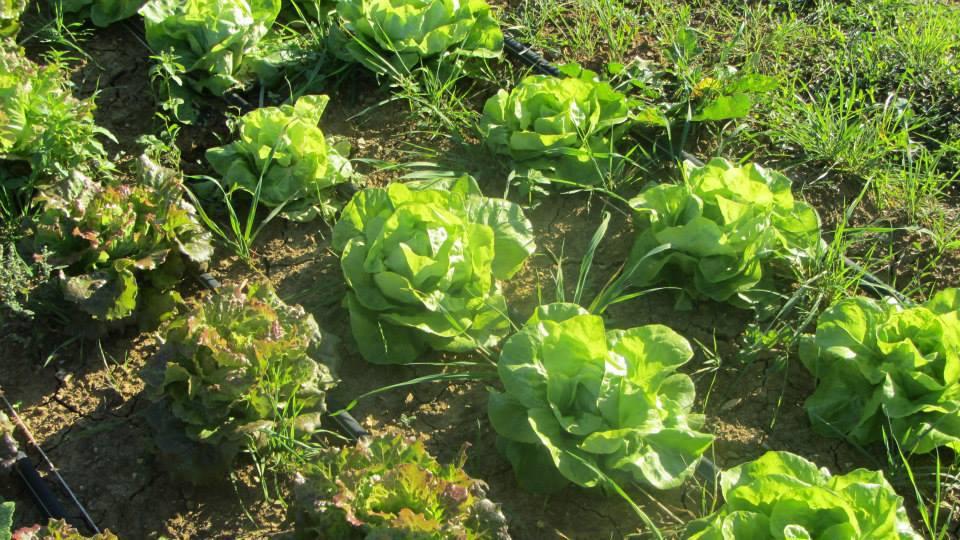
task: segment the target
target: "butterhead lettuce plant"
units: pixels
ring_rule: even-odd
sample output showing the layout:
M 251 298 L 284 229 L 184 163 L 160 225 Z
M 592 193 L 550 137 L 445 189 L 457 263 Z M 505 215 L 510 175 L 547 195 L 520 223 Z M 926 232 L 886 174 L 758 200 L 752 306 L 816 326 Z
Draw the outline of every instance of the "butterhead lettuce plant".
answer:
M 46 263 L 60 268 L 59 277 L 64 298 L 97 320 L 115 322 L 145 311 L 154 319 L 159 318 L 177 296 L 173 290 L 189 262 L 198 264 L 207 262 L 213 253 L 210 234 L 199 224 L 193 207 L 183 199 L 183 188 L 179 173 L 160 167 L 142 156 L 137 177 L 131 182 L 105 178 L 100 184 L 78 171 L 47 188 L 38 198 L 40 213 L 30 224 L 30 230 L 24 241 L 25 251 L 38 254 L 48 252 Z
M 926 453 L 944 445 L 960 453 L 960 289 L 948 289 L 938 293 L 924 304 L 912 308 L 862 297 L 842 299 L 819 317 L 816 333 L 801 342 L 800 359 L 818 380 L 816 390 L 804 403 L 815 430 L 825 435 L 846 438 L 860 445 L 881 441 L 885 432 L 893 436 L 905 453 Z
M 145 2 L 145 0 L 57 0 L 56 3 L 67 13 L 80 13 L 88 17 L 96 25 L 102 27 L 108 26 L 113 23 L 134 16 Z
M 911 526 L 900 496 L 896 494 L 881 472 L 859 469 L 844 475 L 831 476 L 830 472 L 797 455 L 771 451 L 755 460 L 724 471 L 720 481 L 724 502 L 718 511 L 706 518 L 692 522 L 688 527 L 684 538 L 690 540 L 741 540 L 808 539 L 812 540 L 843 539 L 877 539 L 918 540 L 922 538 Z
M 149 0 L 139 11 L 144 18 L 147 42 L 154 51 L 172 51 L 200 89 L 205 89 L 218 96 L 235 87 L 242 86 L 251 75 L 251 68 L 245 61 L 273 24 L 281 9 L 281 0 Z
M 703 416 L 691 411 L 696 393 L 691 377 L 675 371 L 693 356 L 692 348 L 683 337 L 663 325 L 649 325 L 626 330 L 605 330 L 603 319 L 574 304 L 556 303 L 538 307 L 523 329 L 505 341 L 497 366 L 504 392 L 491 392 L 488 409 L 489 418 L 498 436 L 497 446 L 512 464 L 519 484 L 532 491 L 551 492 L 571 483 L 586 487 L 605 486 L 608 478 L 617 481 L 635 481 L 661 490 L 676 487 L 694 472 L 697 462 L 712 443 L 714 436 L 697 431 L 703 426 Z
M 328 366 L 334 360 L 329 344 L 313 318 L 300 307 L 285 304 L 268 285 L 225 286 L 188 312 L 174 319 L 162 329 L 164 343 L 154 363 L 144 374 L 152 398 L 170 413 L 164 421 L 154 420 L 158 448 L 176 472 L 181 472 L 191 480 L 202 482 L 228 467 L 238 452 L 248 445 L 262 446 L 269 432 L 288 433 L 292 428 L 296 436 L 309 436 L 316 430 L 325 407 L 325 396 L 334 381 Z
M 339 0 L 336 10 L 343 24 L 331 32 L 331 48 L 342 58 L 360 63 L 375 72 L 385 72 L 391 69 L 403 73 L 408 71 L 421 61 L 449 54 L 459 58 L 492 58 L 500 55 L 503 44 L 503 36 L 498 23 L 485 0 Z
M 341 266 L 349 288 L 345 302 L 350 314 L 352 331 L 362 355 L 373 363 L 410 363 L 429 348 L 445 351 L 465 351 L 494 345 L 510 330 L 505 301 L 498 281 L 511 278 L 535 249 L 531 224 L 517 205 L 501 199 L 483 197 L 474 179 L 466 176 L 444 185 L 394 183 L 385 188 L 370 188 L 356 194 L 345 208 L 333 232 L 333 246 L 341 254 Z
M 307 95 L 299 98 L 294 105 L 260 108 L 246 114 L 239 119 L 237 140 L 226 146 L 209 149 L 206 154 L 208 161 L 223 178 L 226 185 L 234 185 L 252 194 L 259 190 L 259 201 L 269 207 L 283 206 L 280 215 L 295 221 L 307 221 L 317 217 L 332 218 L 339 208 L 333 194 L 334 185 L 349 181 L 354 172 L 346 155 L 350 146 L 330 144 L 318 125 L 329 98 L 321 95 Z
M 528 190 L 532 184 L 544 184 L 555 180 L 565 184 L 596 185 L 604 181 L 616 160 L 616 144 L 629 128 L 630 110 L 627 97 L 599 79 L 594 72 L 567 65 L 566 70 L 577 75 L 562 78 L 540 75 L 528 76 L 510 91 L 501 90 L 486 102 L 479 126 L 486 144 L 494 153 L 509 157 L 514 163 L 514 175 L 524 179 Z
M 716 158 L 700 168 L 686 163 L 683 184 L 661 184 L 648 188 L 629 202 L 634 211 L 637 234 L 627 266 L 633 284 L 641 288 L 661 283 L 682 289 L 681 306 L 686 300 L 707 298 L 745 308 L 755 307 L 768 301 L 774 288 L 774 275 L 793 275 L 795 270 L 810 262 L 821 245 L 819 216 L 812 207 L 793 198 L 790 181 L 786 176 L 755 164 L 739 167 L 722 158 Z
M 328 450 L 295 476 L 293 512 L 297 537 L 305 540 L 319 538 L 358 539 L 481 540 L 509 540 L 505 519 L 498 506 L 485 498 L 485 485 L 462 471 L 467 456 L 464 448 L 455 462 L 444 466 L 427 452 L 421 441 L 397 436 L 381 436 L 341 450 Z

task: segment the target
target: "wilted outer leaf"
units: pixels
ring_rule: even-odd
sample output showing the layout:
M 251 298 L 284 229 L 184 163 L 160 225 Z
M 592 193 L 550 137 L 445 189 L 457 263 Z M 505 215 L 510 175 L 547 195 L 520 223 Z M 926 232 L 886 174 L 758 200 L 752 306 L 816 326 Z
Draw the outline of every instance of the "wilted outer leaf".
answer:
M 691 378 L 674 371 L 693 357 L 689 343 L 666 326 L 652 325 L 627 330 L 606 331 L 602 319 L 573 304 L 552 304 L 539 307 L 523 329 L 505 342 L 497 367 L 505 392 L 492 392 L 487 412 L 498 435 L 498 447 L 513 466 L 518 482 L 531 491 L 552 492 L 570 482 L 589 487 L 605 484 L 595 468 L 616 480 L 629 479 L 661 489 L 675 487 L 692 473 L 703 452 L 712 444 L 713 436 L 695 431 L 702 425 L 702 416 L 690 412 L 695 397 Z
M 847 298 L 828 309 L 819 317 L 816 334 L 803 341 L 800 352 L 802 362 L 818 379 L 817 389 L 804 404 L 816 431 L 828 436 L 843 436 L 860 445 L 881 441 L 885 430 L 891 432 L 906 453 L 926 453 L 944 445 L 960 452 L 960 308 L 957 289 L 947 289 L 937 294 L 924 305 L 907 308 L 866 298 Z
M 769 452 L 755 460 L 722 472 L 721 486 L 725 502 L 715 514 L 689 524 L 684 538 L 700 540 L 719 540 L 803 538 L 815 539 L 854 538 L 918 540 L 922 537 L 913 531 L 903 506 L 903 502 L 880 472 L 858 469 L 841 476 L 831 476 L 829 472 L 798 456 L 787 452 Z
M 509 329 L 504 298 L 497 280 L 512 277 L 535 248 L 531 225 L 517 206 L 504 200 L 483 198 L 472 178 L 462 177 L 441 190 L 424 184 L 392 184 L 386 188 L 374 188 L 359 192 L 345 208 L 334 230 L 333 247 L 342 252 L 341 265 L 349 288 L 345 304 L 350 312 L 352 330 L 362 355 L 374 363 L 403 363 L 412 361 L 427 349 L 464 351 L 495 344 Z

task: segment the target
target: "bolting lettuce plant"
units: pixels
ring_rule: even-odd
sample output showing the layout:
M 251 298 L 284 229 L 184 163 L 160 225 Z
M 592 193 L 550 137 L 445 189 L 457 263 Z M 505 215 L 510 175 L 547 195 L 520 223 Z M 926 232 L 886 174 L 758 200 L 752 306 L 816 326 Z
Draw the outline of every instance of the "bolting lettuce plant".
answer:
M 114 321 L 126 319 L 138 312 L 152 322 L 158 322 L 179 298 L 173 289 L 184 271 L 186 262 L 205 263 L 213 253 L 210 234 L 197 221 L 194 208 L 182 198 L 183 190 L 179 174 L 158 166 L 145 157 L 141 157 L 138 177 L 133 183 L 108 179 L 99 184 L 78 171 L 45 190 L 38 198 L 41 213 L 29 223 L 29 233 L 24 240 L 24 251 L 39 254 L 46 252 L 46 263 L 60 268 L 59 278 L 64 297 L 98 321 Z
M 318 126 L 320 119 L 329 100 L 327 96 L 308 95 L 300 97 L 294 105 L 260 108 L 239 118 L 238 140 L 226 146 L 208 149 L 206 158 L 228 185 L 234 185 L 252 194 L 259 190 L 259 201 L 270 207 L 282 206 L 281 216 L 297 221 L 308 221 L 320 216 L 326 219 L 332 218 L 339 208 L 332 189 L 337 184 L 348 182 L 354 173 L 348 158 L 349 144 L 330 144 Z
M 900 496 L 896 494 L 881 472 L 858 469 L 844 475 L 831 476 L 827 469 L 818 469 L 814 463 L 791 453 L 771 451 L 751 462 L 723 471 L 720 483 L 725 502 L 718 511 L 704 519 L 694 521 L 688 525 L 684 538 L 688 540 L 793 539 L 827 540 L 832 539 L 881 539 L 918 540 L 922 538 L 911 526 Z
M 322 334 L 316 322 L 302 307 L 285 305 L 268 285 L 254 284 L 247 286 L 223 287 L 191 311 L 172 320 L 163 329 L 164 343 L 154 363 L 143 372 L 151 397 L 167 414 L 161 415 L 155 411 L 151 420 L 160 452 L 174 472 L 197 484 L 212 479 L 229 468 L 237 454 L 248 445 L 263 446 L 268 432 L 293 432 L 298 436 L 311 436 L 319 426 L 321 414 L 325 411 L 325 394 L 335 384 L 328 365 L 333 363 L 332 342 Z
M 506 540 L 510 538 L 505 519 L 498 506 L 485 498 L 485 485 L 462 471 L 467 457 L 463 448 L 457 461 L 443 466 L 425 450 L 422 441 L 395 436 L 383 436 L 340 450 L 329 450 L 295 476 L 293 512 L 297 538 L 307 539 L 324 538 L 354 539 L 481 540 Z
M 19 31 L 20 27 L 19 19 L 27 6 L 27 0 L 0 0 L 0 38 L 15 37 Z
M 277 17 L 281 7 L 281 0 L 149 0 L 139 11 L 144 18 L 147 42 L 154 51 L 172 51 L 194 80 L 199 89 L 205 89 L 218 96 L 235 87 L 241 86 L 251 73 L 250 68 L 244 61 L 267 33 Z
M 497 446 L 512 464 L 518 482 L 529 491 L 552 492 L 572 482 L 583 487 L 606 486 L 607 479 L 636 481 L 662 490 L 676 487 L 693 473 L 701 457 L 711 444 L 714 436 L 696 431 L 703 426 L 704 416 L 691 412 L 695 396 L 694 384 L 688 375 L 675 372 L 694 355 L 687 340 L 663 325 L 649 325 L 626 330 L 605 330 L 603 319 L 574 304 L 556 303 L 538 307 L 523 329 L 505 341 L 497 367 L 505 392 L 491 392 L 488 408 L 489 419 L 498 436 Z
M 394 183 L 385 188 L 369 188 L 355 195 L 345 208 L 333 232 L 333 247 L 341 253 L 341 265 L 349 288 L 345 302 L 350 314 L 352 331 L 363 357 L 374 363 L 405 363 L 413 361 L 428 348 L 455 352 L 493 346 L 510 330 L 505 301 L 498 281 L 512 277 L 535 249 L 531 226 L 519 206 L 504 200 L 484 197 L 472 177 L 467 176 L 441 184 Z
M 56 0 L 56 4 L 60 6 L 65 13 L 80 13 L 89 18 L 96 26 L 105 27 L 124 19 L 135 16 L 146 0 Z
M 650 187 L 631 200 L 638 232 L 626 267 L 632 284 L 640 288 L 660 283 L 677 286 L 683 291 L 677 307 L 686 307 L 689 300 L 706 298 L 744 308 L 758 307 L 771 302 L 774 275 L 791 273 L 814 259 L 821 245 L 819 216 L 812 207 L 793 198 L 790 180 L 785 176 L 755 164 L 739 167 L 722 158 L 716 158 L 700 168 L 686 162 L 684 184 L 663 184 Z
M 358 62 L 379 74 L 390 70 L 406 73 L 420 61 L 444 55 L 451 55 L 458 58 L 493 58 L 502 54 L 503 36 L 498 23 L 485 0 L 340 0 L 337 4 L 337 11 L 342 22 L 342 26 L 331 31 L 330 48 L 344 60 Z
M 845 438 L 861 445 L 883 440 L 885 432 L 893 436 L 906 453 L 926 453 L 944 445 L 960 453 L 960 289 L 948 289 L 938 293 L 923 305 L 908 307 L 861 297 L 843 299 L 820 315 L 815 335 L 801 341 L 800 360 L 817 379 L 816 391 L 804 403 L 814 429 L 825 435 Z
M 601 81 L 594 72 L 571 65 L 563 69 L 574 76 L 561 78 L 542 75 L 528 76 L 509 92 L 502 90 L 486 101 L 480 123 L 480 130 L 487 146 L 496 154 L 507 156 L 514 161 L 514 175 L 526 190 L 546 191 L 544 185 L 557 181 L 564 184 L 595 185 L 603 183 L 617 161 L 615 146 L 630 127 L 630 109 L 627 97 L 615 90 L 606 82 Z

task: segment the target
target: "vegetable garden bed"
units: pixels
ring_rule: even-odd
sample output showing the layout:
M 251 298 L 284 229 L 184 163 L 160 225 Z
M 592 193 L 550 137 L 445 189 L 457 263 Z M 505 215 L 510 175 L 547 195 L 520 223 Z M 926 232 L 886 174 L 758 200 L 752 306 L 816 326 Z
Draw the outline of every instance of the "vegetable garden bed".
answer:
M 860 171 L 864 156 L 812 157 L 819 145 L 774 131 L 769 122 L 815 123 L 783 105 L 838 99 L 829 79 L 791 100 L 782 71 L 805 60 L 767 43 L 755 58 L 719 44 L 766 37 L 833 50 L 809 33 L 835 23 L 853 28 L 887 12 L 783 2 L 738 11 L 695 2 L 497 1 L 458 30 L 501 24 L 557 64 L 575 60 L 599 73 L 564 66 L 562 77 L 524 80 L 530 69 L 516 58 L 497 54 L 487 36 L 463 35 L 447 63 L 384 53 L 383 40 L 349 40 L 377 15 L 354 8 L 379 2 L 343 0 L 340 13 L 317 1 L 321 14 L 285 9 L 272 31 L 286 39 L 265 65 L 177 51 L 190 73 L 158 70 L 160 48 L 183 47 L 169 13 L 178 3 L 153 0 L 149 12 L 113 23 L 107 14 L 60 16 L 47 1 L 28 5 L 18 34 L 26 58 L 70 74 L 76 98 L 94 98 L 93 121 L 114 137 L 99 136 L 122 184 L 117 199 L 132 200 L 126 187 L 161 177 L 196 211 L 191 223 L 157 242 L 149 265 L 131 255 L 140 297 L 102 312 L 94 292 L 72 305 L 44 296 L 57 275 L 32 264 L 28 290 L 0 289 L 1 388 L 98 525 L 123 538 L 187 538 L 364 537 L 378 518 L 361 494 L 416 459 L 436 489 L 413 493 L 399 505 L 429 504 L 443 529 L 426 538 L 456 538 L 466 528 L 488 538 L 656 538 L 761 538 L 769 517 L 750 512 L 734 536 L 693 536 L 711 520 L 727 519 L 735 499 L 731 482 L 696 466 L 701 454 L 726 472 L 777 450 L 801 457 L 768 454 L 759 465 L 817 483 L 815 499 L 857 514 L 854 524 L 885 538 L 960 536 L 960 491 L 956 454 L 960 434 L 960 321 L 946 295 L 931 305 L 942 319 L 883 327 L 890 344 L 918 344 L 909 370 L 889 345 L 853 339 L 841 353 L 886 366 L 880 379 L 929 386 L 910 394 L 922 414 L 893 399 L 869 406 L 885 389 L 872 372 L 848 386 L 819 385 L 812 372 L 834 383 L 842 376 L 828 370 L 829 327 L 840 317 L 828 307 L 863 292 L 846 256 L 919 303 L 958 283 L 956 153 L 960 153 L 956 117 L 939 111 L 906 135 L 905 161 L 894 148 Z M 373 265 L 347 262 L 351 251 L 369 262 L 389 215 L 399 236 L 419 227 L 444 236 L 403 237 L 410 247 L 461 234 L 459 258 L 444 251 L 452 285 L 425 278 L 418 286 L 446 315 L 429 319 Z M 52 247 L 35 223 L 67 219 L 40 205 L 4 223 L 1 245 Z M 337 423 L 312 414 L 342 404 L 375 438 L 384 468 L 337 433 Z M 0 500 L 16 503 L 15 529 L 46 521 L 14 476 L 1 474 Z M 237 349 L 267 360 L 260 375 L 212 375 L 198 358 L 230 357 Z M 920 90 L 895 107 L 950 111 L 958 88 L 931 77 L 938 99 Z M 738 241 L 734 263 L 703 270 L 716 222 Z M 936 191 L 896 192 L 919 174 L 919 147 L 938 153 Z M 819 466 L 871 493 L 871 503 L 850 500 L 812 471 Z M 573 127 L 555 108 L 568 92 L 600 121 Z M 325 502 L 346 500 L 364 527 L 332 526 Z M 847 115 L 851 137 L 872 128 L 867 120 L 886 111 L 882 101 Z M 292 371 L 294 383 L 271 386 L 281 397 L 256 395 L 279 364 Z M 684 178 L 679 151 L 720 159 Z M 179 315 L 142 309 L 143 298 L 154 293 L 178 305 Z M 204 267 L 224 285 L 221 298 L 189 279 Z M 229 179 L 258 195 L 261 204 L 250 213 L 250 193 L 224 194 L 213 182 Z M 26 297 L 57 306 L 30 316 L 9 308 Z M 537 388 L 577 381 L 563 405 Z M 832 421 L 813 423 L 805 403 L 812 396 Z M 63 213 L 77 212 L 68 188 L 40 187 L 63 198 Z M 823 533 L 802 508 L 784 519 Z M 402 449 L 418 438 L 431 457 L 390 447 L 397 435 Z M 176 417 L 178 436 L 168 436 L 156 411 Z M 230 233 L 231 211 L 242 229 L 248 222 L 256 238 Z M 3 183 L 20 156 L 3 151 Z M 59 234 L 64 244 L 102 212 Z M 245 34 L 221 13 L 222 35 Z M 306 176 L 317 182 L 308 189 L 282 189 Z M 555 412 L 551 432 L 533 410 Z M 165 263 L 183 259 L 169 286 Z M 136 166 L 146 146 L 157 166 Z M 183 94 L 176 77 L 202 81 Z M 857 469 L 883 472 L 890 489 L 872 477 Z M 102 267 L 78 273 L 96 282 Z M 142 211 L 146 230 L 159 212 Z M 571 350 L 572 364 L 551 363 Z M 510 115 L 539 115 L 539 125 Z M 744 472 L 735 489 L 750 491 Z M 724 16 L 744 21 L 738 33 Z M 196 384 L 212 398 L 194 398 Z

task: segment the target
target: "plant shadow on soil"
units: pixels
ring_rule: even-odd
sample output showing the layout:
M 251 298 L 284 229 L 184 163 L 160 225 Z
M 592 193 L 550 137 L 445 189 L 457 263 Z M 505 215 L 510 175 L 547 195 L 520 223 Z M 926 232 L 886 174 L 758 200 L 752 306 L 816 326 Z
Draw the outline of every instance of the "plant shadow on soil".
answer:
M 288 529 L 280 504 L 263 502 L 250 464 L 241 467 L 236 482 L 198 489 L 174 483 L 153 460 L 149 430 L 139 414 L 147 404 L 138 373 L 151 358 L 157 343 L 153 335 L 113 335 L 102 342 L 108 361 L 102 359 L 95 343 L 63 350 L 52 366 L 41 369 L 35 357 L 50 353 L 49 339 L 34 350 L 10 349 L 2 379 L 10 399 L 20 403 L 23 418 L 100 526 L 129 538 L 150 538 L 162 534 L 176 538 L 264 538 Z M 773 449 L 797 452 L 838 473 L 860 466 L 876 467 L 875 461 L 839 441 L 815 436 L 800 404 L 813 388 L 809 375 L 792 363 L 785 372 L 773 370 L 770 362 L 735 365 L 736 340 L 749 322 L 748 314 L 721 305 L 704 304 L 689 312 L 675 312 L 673 295 L 663 291 L 612 307 L 608 315 L 611 327 L 628 327 L 651 323 L 667 324 L 691 340 L 710 345 L 725 362 L 717 372 L 701 371 L 708 359 L 701 350 L 684 369 L 695 376 L 700 408 L 708 392 L 706 429 L 718 436 L 712 458 L 721 467 L 731 466 Z M 518 488 L 509 465 L 495 450 L 495 435 L 486 419 L 487 388 L 481 383 L 459 384 L 432 383 L 383 393 L 360 402 L 352 412 L 371 432 L 397 431 L 426 438 L 429 449 L 442 461 L 449 461 L 469 442 L 467 471 L 490 485 L 490 499 L 502 503 L 515 538 L 622 538 L 641 528 L 641 522 L 620 499 L 573 487 L 549 497 L 526 494 Z M 339 305 L 345 288 L 336 255 L 329 249 L 329 227 L 275 222 L 266 227 L 256 249 L 257 264 L 287 302 L 303 304 L 329 334 L 340 336 L 343 361 L 338 372 L 342 382 L 332 395 L 343 403 L 368 391 L 426 374 L 427 368 L 367 365 L 354 351 L 346 311 Z M 84 91 L 100 90 L 97 121 L 118 135 L 126 152 L 136 151 L 128 143 L 148 130 L 154 116 L 146 85 L 148 66 L 143 48 L 125 46 L 132 38 L 126 26 L 96 31 L 83 46 L 96 59 L 79 78 Z M 550 275 L 555 263 L 543 253 L 565 253 L 564 274 L 574 277 L 606 204 L 602 199 L 579 195 L 555 196 L 530 213 L 541 249 L 526 269 L 504 288 L 520 324 L 538 304 L 538 287 L 545 302 L 553 300 Z M 402 104 L 395 103 L 358 119 L 353 116 L 384 98 L 373 77 L 363 75 L 348 81 L 334 95 L 322 125 L 326 132 L 350 139 L 356 157 L 390 161 L 402 160 L 409 143 L 450 149 L 417 133 Z M 691 486 L 666 494 L 650 493 L 656 500 L 629 488 L 638 503 L 666 530 L 680 531 L 679 522 L 700 515 L 698 488 Z M 623 213 L 614 212 L 610 230 L 597 254 L 592 284 L 602 284 L 625 258 L 632 241 L 632 227 Z M 186 129 L 180 146 L 191 167 L 226 129 L 216 123 L 205 128 Z M 229 284 L 258 278 L 258 273 L 222 251 L 213 273 Z M 22 487 L 3 477 L 0 493 L 17 501 L 19 526 L 40 520 Z M 451 160 L 476 164 L 479 177 L 497 176 L 483 170 L 499 160 L 460 155 Z M 371 183 L 384 184 L 391 176 L 383 171 L 370 176 Z M 97 65 L 107 68 L 97 84 Z

